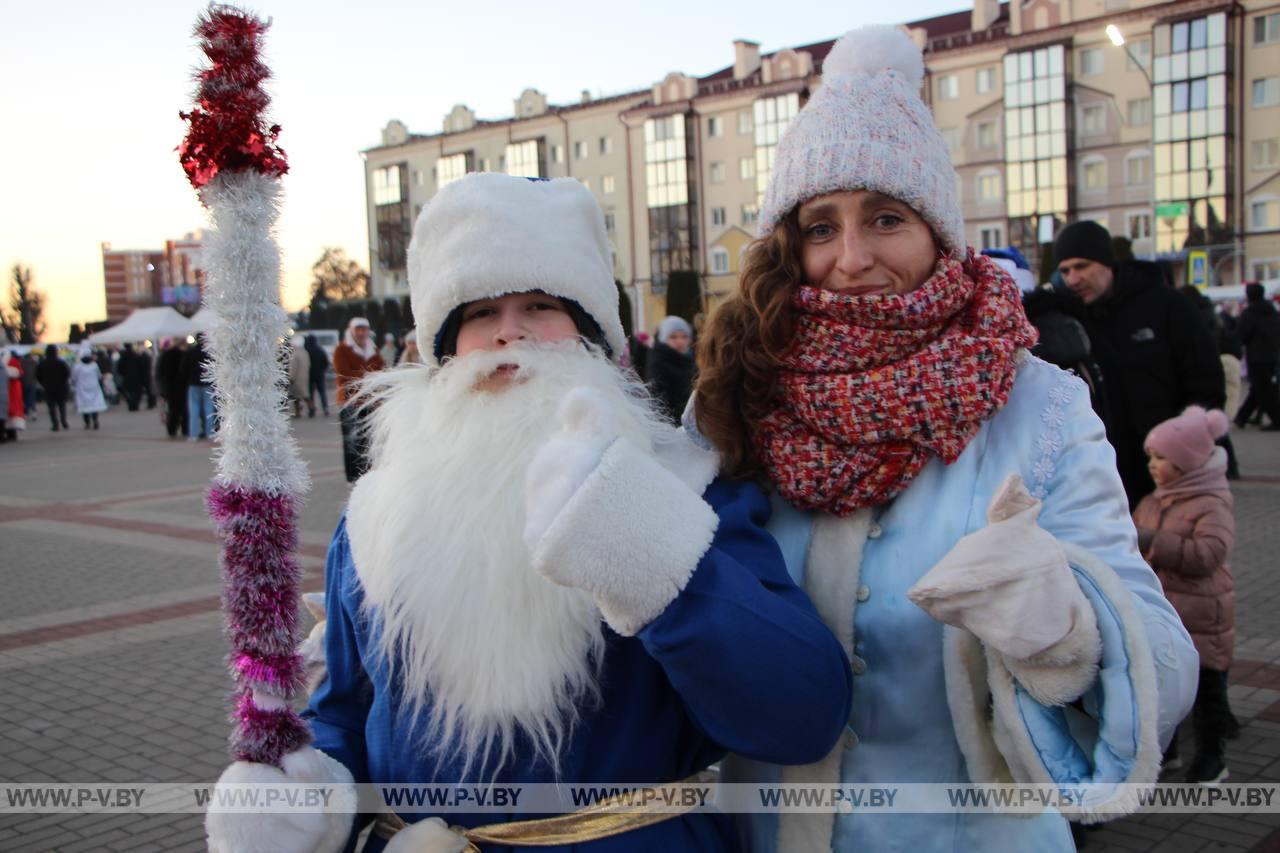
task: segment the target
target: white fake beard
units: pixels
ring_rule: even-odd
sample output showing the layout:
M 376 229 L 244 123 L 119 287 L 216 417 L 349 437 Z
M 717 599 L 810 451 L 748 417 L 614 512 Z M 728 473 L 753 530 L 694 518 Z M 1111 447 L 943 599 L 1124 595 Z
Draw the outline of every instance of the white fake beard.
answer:
M 525 520 L 525 471 L 535 453 L 560 426 L 557 407 L 573 387 L 592 387 L 614 401 L 620 433 L 644 449 L 673 432 L 656 414 L 642 388 L 604 358 L 576 342 L 471 353 L 437 369 L 414 364 L 370 376 L 363 389 L 379 405 L 371 417 L 373 466 L 351 493 L 347 524 L 356 570 L 364 589 L 367 614 L 381 629 L 378 648 L 402 682 L 405 710 L 440 760 L 463 759 L 464 773 L 495 771 L 510 759 L 517 734 L 527 737 L 553 770 L 578 718 L 579 706 L 598 700 L 597 676 L 604 652 L 603 622 L 590 594 L 551 583 L 533 569 L 523 535 Z M 476 391 L 476 383 L 492 375 L 499 364 L 519 364 L 516 378 L 497 391 Z

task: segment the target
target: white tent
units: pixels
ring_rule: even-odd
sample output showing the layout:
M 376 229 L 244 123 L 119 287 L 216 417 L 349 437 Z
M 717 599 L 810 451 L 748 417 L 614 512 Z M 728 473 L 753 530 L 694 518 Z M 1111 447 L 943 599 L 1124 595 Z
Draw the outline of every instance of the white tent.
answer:
M 1246 299 L 1245 285 L 1225 285 L 1205 288 L 1202 292 L 1213 302 L 1223 302 L 1242 301 Z M 1274 299 L 1280 296 L 1280 279 L 1273 279 L 1261 283 L 1267 298 Z
M 192 329 L 192 334 L 199 333 L 206 333 L 212 331 L 220 322 L 216 314 L 208 308 L 202 307 L 191 317 Z
M 90 342 L 95 345 L 104 345 L 130 343 L 149 341 L 156 343 L 162 338 L 168 336 L 184 336 L 192 334 L 192 322 L 170 306 L 137 309 L 123 322 L 89 336 Z

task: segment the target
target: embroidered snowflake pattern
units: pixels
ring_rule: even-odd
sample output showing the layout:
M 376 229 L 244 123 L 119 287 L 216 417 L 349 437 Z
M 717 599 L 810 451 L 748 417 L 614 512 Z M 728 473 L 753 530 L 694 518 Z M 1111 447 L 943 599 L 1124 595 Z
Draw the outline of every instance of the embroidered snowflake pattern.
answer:
M 1049 404 L 1042 413 L 1041 417 L 1043 428 L 1037 442 L 1038 457 L 1032 469 L 1034 479 L 1031 494 L 1042 501 L 1047 496 L 1047 486 L 1055 471 L 1057 457 L 1063 446 L 1062 430 L 1065 425 L 1065 408 L 1072 395 L 1072 383 L 1077 381 L 1073 375 L 1064 371 L 1059 373 L 1056 384 L 1049 391 Z

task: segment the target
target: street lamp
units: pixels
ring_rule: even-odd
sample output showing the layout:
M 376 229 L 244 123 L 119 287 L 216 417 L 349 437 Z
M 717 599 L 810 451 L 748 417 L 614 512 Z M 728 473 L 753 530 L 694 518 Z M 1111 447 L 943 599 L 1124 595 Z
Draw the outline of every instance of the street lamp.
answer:
M 1144 65 L 1128 46 L 1124 37 L 1117 26 L 1113 24 L 1108 24 L 1105 29 L 1105 33 L 1113 45 L 1124 49 L 1128 57 L 1143 75 L 1147 83 L 1152 96 L 1151 102 L 1154 107 L 1154 84 Z M 1157 202 L 1155 187 L 1155 167 L 1154 122 L 1152 128 L 1151 153 L 1148 160 L 1150 175 L 1151 214 L 1148 227 L 1149 233 L 1147 238 L 1150 242 L 1153 257 L 1157 246 L 1156 238 Z
M 1105 29 L 1106 34 L 1114 46 L 1125 48 L 1127 54 L 1134 64 L 1143 74 L 1146 79 L 1149 86 L 1153 85 L 1150 77 L 1141 61 L 1135 56 L 1128 46 L 1124 37 L 1117 26 L 1113 24 L 1109 24 Z

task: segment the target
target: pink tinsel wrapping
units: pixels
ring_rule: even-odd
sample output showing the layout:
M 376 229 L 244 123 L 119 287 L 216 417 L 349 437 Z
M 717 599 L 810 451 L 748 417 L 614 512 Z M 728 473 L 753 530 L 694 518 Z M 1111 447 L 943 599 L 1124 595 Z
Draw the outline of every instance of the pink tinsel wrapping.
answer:
M 228 663 L 238 686 L 231 745 L 235 759 L 278 765 L 281 756 L 311 742 L 307 724 L 291 710 L 275 711 L 256 707 L 251 691 L 256 688 L 288 701 L 296 696 L 304 684 L 303 664 L 296 652 L 300 570 L 291 551 L 296 543 L 296 509 L 292 498 L 217 483 L 208 494 L 208 508 L 224 542 L 222 565 L 224 580 L 223 602 L 231 651 Z

